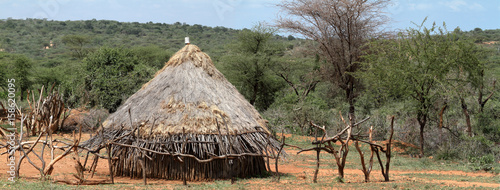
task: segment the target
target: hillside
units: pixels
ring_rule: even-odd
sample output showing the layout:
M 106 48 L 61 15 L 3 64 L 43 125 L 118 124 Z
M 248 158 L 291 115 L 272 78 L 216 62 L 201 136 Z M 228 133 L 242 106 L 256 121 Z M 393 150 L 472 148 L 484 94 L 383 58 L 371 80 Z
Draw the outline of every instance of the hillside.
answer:
M 157 46 L 165 50 L 175 51 L 183 46 L 185 36 L 190 36 L 191 40 L 210 53 L 219 53 L 225 44 L 229 41 L 233 40 L 238 31 L 233 29 L 222 27 L 210 27 L 198 25 L 193 25 L 183 24 L 178 22 L 173 24 L 157 23 L 136 23 L 138 22 L 129 23 L 106 20 L 66 21 L 51 21 L 35 19 L 19 20 L 6 19 L 8 20 L 0 20 L 0 49 L 6 52 L 13 53 L 25 54 L 34 59 L 53 58 L 59 58 L 67 53 L 68 49 L 63 42 L 63 37 L 67 35 L 76 35 L 88 38 L 88 43 L 83 45 L 89 48 L 97 48 L 102 46 L 117 47 L 152 46 Z M 45 47 L 49 47 L 48 51 Z

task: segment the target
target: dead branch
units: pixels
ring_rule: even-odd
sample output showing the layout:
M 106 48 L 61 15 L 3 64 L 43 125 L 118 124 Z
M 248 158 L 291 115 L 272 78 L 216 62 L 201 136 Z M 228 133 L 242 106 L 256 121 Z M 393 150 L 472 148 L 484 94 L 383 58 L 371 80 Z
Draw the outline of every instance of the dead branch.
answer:
M 362 167 L 362 172 L 364 173 L 365 177 L 365 182 L 368 182 L 369 180 L 370 173 L 372 169 L 373 163 L 374 150 L 373 147 L 375 145 L 371 145 L 372 143 L 372 135 L 373 127 L 371 126 L 369 130 L 369 140 L 371 153 L 368 167 L 366 166 L 365 161 L 364 154 L 361 150 L 359 146 L 359 140 L 355 140 L 355 147 L 359 154 L 360 154 L 360 158 Z
M 59 129 L 63 125 L 65 120 L 70 114 L 66 115 L 65 113 L 67 109 L 64 107 L 64 103 L 61 96 L 59 94 L 53 87 L 48 93 L 46 97 L 43 96 L 45 87 L 43 85 L 39 92 L 38 100 L 35 100 L 35 93 L 32 91 L 28 91 L 27 101 L 30 109 L 26 112 L 27 118 L 25 123 L 28 134 L 36 135 L 44 130 L 48 130 L 52 133 Z
M 373 158 L 375 154 L 381 167 L 381 171 L 386 181 L 389 181 L 389 173 L 391 150 L 392 139 L 394 131 L 393 127 L 394 123 L 394 116 L 392 116 L 391 121 L 389 142 L 384 149 L 384 147 L 373 142 L 372 140 L 373 126 L 369 130 L 369 140 L 364 140 L 360 138 L 367 137 L 357 134 L 352 134 L 352 127 L 357 126 L 368 120 L 370 116 L 352 125 L 354 118 L 349 117 L 350 124 L 347 124 L 341 115 L 341 120 L 346 124 L 345 128 L 332 137 L 328 137 L 325 126 L 321 127 L 311 122 L 311 126 L 324 132 L 320 140 L 316 139 L 312 143 L 315 147 L 305 149 L 295 146 L 291 146 L 300 149 L 300 150 L 297 154 L 308 151 L 316 151 L 317 163 L 316 172 L 318 171 L 320 162 L 319 155 L 321 151 L 324 151 L 334 155 L 336 163 L 338 167 L 339 176 L 342 180 L 344 176 L 343 170 L 345 166 L 347 155 L 349 151 L 349 141 L 354 141 L 354 145 L 360 156 L 362 166 L 362 170 L 365 175 L 365 181 L 369 182 L 369 175 L 373 167 Z M 361 142 L 369 145 L 371 152 L 368 164 L 365 161 L 364 155 L 358 143 Z M 379 153 L 380 150 L 386 154 L 386 163 L 384 168 Z M 336 142 L 338 141 L 341 143 L 339 151 L 336 151 L 334 146 L 332 146 L 332 142 Z M 312 180 L 316 182 L 316 177 Z
M 60 155 L 50 162 L 48 166 L 44 171 L 44 175 L 51 175 L 51 174 L 53 170 L 53 165 L 66 156 L 73 150 L 74 146 L 72 146 L 72 147 L 68 149 L 61 155 Z
M 340 139 L 340 135 L 341 136 L 351 128 L 351 125 L 347 125 L 342 131 L 338 133 L 334 136 L 330 138 L 326 138 L 326 139 L 319 141 L 315 141 L 311 143 L 313 144 L 323 144 L 329 141 L 331 141 L 335 142 Z M 353 125 L 352 126 L 352 127 L 357 126 L 367 121 L 367 120 L 371 118 L 369 116 L 361 121 Z M 347 136 L 350 137 L 350 135 Z
M 79 134 L 78 139 L 75 139 L 74 144 L 62 154 L 57 157 L 58 158 L 52 159 L 52 160 L 49 164 L 47 168 L 45 169 L 44 174 L 47 175 L 51 175 L 51 172 L 52 174 L 54 164 L 56 163 L 63 158 L 68 155 L 71 151 L 78 152 L 77 150 L 79 143 L 81 139 L 81 132 L 82 134 L 81 128 L 82 128 L 80 124 L 79 126 Z
M 296 153 L 299 154 L 303 152 L 312 151 L 325 151 L 329 153 L 334 154 L 334 153 L 331 149 L 324 147 L 311 147 L 313 148 L 303 149 Z

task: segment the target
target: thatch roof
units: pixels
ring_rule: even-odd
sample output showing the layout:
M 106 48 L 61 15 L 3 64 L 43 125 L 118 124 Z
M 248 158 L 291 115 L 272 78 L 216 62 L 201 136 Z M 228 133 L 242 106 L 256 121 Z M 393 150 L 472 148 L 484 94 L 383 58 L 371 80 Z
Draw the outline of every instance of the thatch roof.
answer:
M 102 135 L 93 138 L 83 144 L 88 147 L 98 147 L 110 139 L 120 139 L 119 143 L 128 144 L 161 152 L 189 154 L 199 159 L 207 159 L 213 156 L 220 156 L 232 154 L 244 154 L 248 153 L 266 155 L 270 155 L 278 151 L 279 144 L 275 139 L 271 138 L 264 119 L 260 115 L 257 111 L 215 67 L 208 55 L 204 53 L 195 45 L 187 45 L 174 55 L 156 75 L 152 80 L 147 83 L 104 121 L 103 126 L 97 133 Z M 120 157 L 120 161 L 114 166 L 116 175 L 137 176 L 136 157 L 141 154 L 138 150 L 116 146 L 113 150 L 114 155 Z M 181 170 L 173 157 L 161 155 L 149 155 L 157 159 L 147 164 L 154 166 L 153 171 L 149 171 L 148 176 L 177 179 Z M 208 164 L 200 164 L 188 159 L 191 179 L 212 178 L 224 178 L 229 177 L 219 168 L 226 168 L 224 161 L 218 160 Z M 245 156 L 237 159 L 236 167 L 244 169 L 235 174 L 240 177 L 259 174 L 265 171 L 263 157 Z M 137 126 L 137 132 L 133 132 L 133 137 L 118 138 L 133 131 Z
M 221 116 L 225 119 L 230 135 L 239 134 L 263 130 L 267 131 L 266 122 L 257 111 L 215 67 L 208 55 L 204 53 L 195 45 L 187 45 L 177 52 L 156 75 L 153 79 L 144 85 L 138 92 L 134 94 L 114 113 L 104 122 L 104 128 L 113 129 L 130 129 L 130 123 L 128 111 L 130 109 L 133 122 L 143 124 L 139 133 L 144 137 L 148 137 L 152 127 L 152 133 L 153 137 L 171 134 L 182 133 L 184 127 L 186 133 L 199 134 L 218 134 L 217 122 L 223 123 Z M 156 118 L 155 126 L 150 126 Z M 223 134 L 227 133 L 224 126 Z

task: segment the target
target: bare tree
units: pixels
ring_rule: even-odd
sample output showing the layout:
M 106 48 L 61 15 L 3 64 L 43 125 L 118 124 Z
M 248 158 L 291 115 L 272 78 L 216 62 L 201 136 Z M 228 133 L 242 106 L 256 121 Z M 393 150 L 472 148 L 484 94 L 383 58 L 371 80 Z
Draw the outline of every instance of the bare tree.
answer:
M 359 62 L 364 52 L 362 48 L 369 38 L 379 35 L 381 26 L 386 23 L 387 17 L 383 14 L 382 10 L 389 2 L 389 0 L 287 0 L 278 5 L 286 15 L 286 17 L 280 16 L 277 21 L 277 26 L 291 32 L 300 34 L 318 43 L 320 52 L 324 57 L 328 63 L 323 68 L 323 76 L 345 92 L 345 97 L 349 104 L 349 115 L 354 118 L 355 109 L 354 105 L 356 96 L 355 89 L 359 87 L 359 82 L 351 73 L 359 69 Z

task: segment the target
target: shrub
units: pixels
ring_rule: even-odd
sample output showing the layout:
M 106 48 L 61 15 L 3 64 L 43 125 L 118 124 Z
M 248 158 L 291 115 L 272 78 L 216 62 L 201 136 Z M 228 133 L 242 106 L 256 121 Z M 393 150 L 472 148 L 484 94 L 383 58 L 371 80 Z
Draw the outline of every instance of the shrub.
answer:
M 480 170 L 489 171 L 493 169 L 493 164 L 495 163 L 495 159 L 493 154 L 486 154 L 488 155 L 480 156 L 470 156 L 469 159 L 468 159 L 472 166 L 472 169 L 475 170 Z
M 458 159 L 460 158 L 459 151 L 459 150 L 448 147 L 440 147 L 436 154 L 435 158 L 439 160 L 453 160 Z

